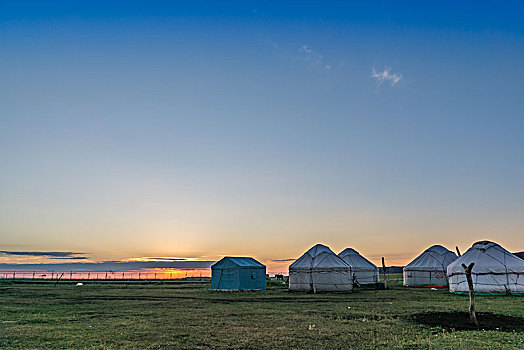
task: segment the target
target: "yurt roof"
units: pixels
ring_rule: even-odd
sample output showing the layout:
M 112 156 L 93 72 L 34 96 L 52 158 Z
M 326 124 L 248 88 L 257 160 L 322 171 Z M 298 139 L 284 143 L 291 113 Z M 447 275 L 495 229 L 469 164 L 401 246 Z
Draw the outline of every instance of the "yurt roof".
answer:
M 338 254 L 339 258 L 340 257 L 349 265 L 352 267 L 375 269 L 378 267 L 358 253 L 355 249 L 351 248 L 347 248 Z
M 346 269 L 351 268 L 345 262 L 330 249 L 326 246 L 321 244 L 317 244 L 306 252 L 299 258 L 289 266 L 289 269 L 309 269 L 314 268 L 335 269 L 339 269 L 341 268 Z
M 251 267 L 261 268 L 265 267 L 265 266 L 254 259 L 250 257 L 225 257 L 211 266 L 212 268 L 216 268 L 226 266 Z
M 451 251 L 440 245 L 434 245 L 425 250 L 425 251 L 407 265 L 404 269 L 408 270 L 412 269 L 417 270 L 439 270 L 446 269 L 449 264 L 450 264 L 458 258 L 456 254 Z
M 473 273 L 501 273 L 516 272 L 520 273 L 524 272 L 524 260 L 513 254 L 502 247 L 498 244 L 490 241 L 480 241 L 475 243 L 459 258 L 452 263 L 448 268 L 448 272 L 463 272 L 462 264 L 468 265 L 473 262 L 475 263 L 472 270 Z

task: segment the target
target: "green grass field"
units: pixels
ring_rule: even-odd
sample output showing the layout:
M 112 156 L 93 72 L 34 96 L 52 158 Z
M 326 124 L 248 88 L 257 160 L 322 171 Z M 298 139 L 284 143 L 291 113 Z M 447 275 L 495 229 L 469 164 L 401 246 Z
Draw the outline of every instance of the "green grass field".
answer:
M 291 293 L 283 286 L 270 285 L 266 292 L 217 292 L 208 290 L 209 285 L 86 285 L 79 287 L 72 285 L 0 284 L 0 348 L 186 348 L 190 349 L 227 348 L 255 349 L 294 348 L 382 348 L 517 349 L 524 349 L 524 297 L 477 296 L 477 311 L 519 317 L 512 326 L 502 325 L 502 329 L 492 330 L 457 331 L 447 327 L 422 325 L 416 322 L 416 314 L 434 311 L 450 312 L 467 310 L 469 297 L 450 294 L 446 291 L 415 288 L 404 288 L 397 284 L 390 290 L 359 289 L 350 294 L 319 294 Z

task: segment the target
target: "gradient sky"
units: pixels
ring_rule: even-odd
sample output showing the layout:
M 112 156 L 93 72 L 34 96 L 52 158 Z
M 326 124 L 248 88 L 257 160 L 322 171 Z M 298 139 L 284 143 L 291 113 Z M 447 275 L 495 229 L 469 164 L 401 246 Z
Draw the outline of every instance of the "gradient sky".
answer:
M 271 265 L 271 260 L 295 258 L 316 243 L 325 243 L 337 252 L 351 246 L 376 263 L 383 255 L 390 264 L 404 264 L 433 243 L 466 250 L 473 242 L 484 239 L 496 241 L 511 251 L 524 251 L 524 6 L 523 2 L 381 1 L 357 5 L 350 2 L 237 2 L 198 1 L 172 2 L 138 1 L 0 1 L 0 250 L 77 252 L 93 261 L 158 256 L 214 260 L 226 255 L 251 255 Z M 4 262 L 27 257 L 7 255 L 0 258 Z

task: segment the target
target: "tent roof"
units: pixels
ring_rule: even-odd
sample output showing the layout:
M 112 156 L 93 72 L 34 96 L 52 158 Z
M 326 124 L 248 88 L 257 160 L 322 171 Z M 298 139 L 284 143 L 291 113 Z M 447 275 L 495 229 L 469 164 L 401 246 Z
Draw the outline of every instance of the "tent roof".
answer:
M 250 257 L 228 257 L 226 256 L 219 261 L 212 265 L 211 267 L 219 267 L 224 264 L 228 263 L 228 265 L 232 264 L 241 267 L 265 267 L 265 266 L 254 259 Z
M 305 254 L 307 254 L 313 257 L 315 257 L 323 253 L 334 253 L 330 248 L 324 245 L 320 244 L 316 244 L 316 245 L 309 249 Z
M 289 269 L 309 269 L 313 268 L 324 269 L 348 269 L 351 267 L 326 246 L 321 244 L 318 244 L 311 248 L 299 258 L 289 266 Z
M 475 243 L 459 258 L 449 265 L 448 270 L 448 274 L 453 273 L 465 273 L 461 265 L 464 264 L 467 266 L 474 261 L 475 264 L 472 270 L 473 273 L 491 273 L 524 272 L 524 260 L 508 251 L 496 243 L 489 241 L 481 241 Z
M 339 258 L 340 257 L 349 265 L 352 267 L 375 269 L 378 267 L 372 263 L 360 254 L 355 250 L 351 248 L 347 248 L 338 254 Z
M 456 254 L 451 251 L 440 245 L 434 245 L 427 249 L 421 254 L 406 266 L 404 269 L 408 270 L 412 269 L 417 270 L 439 270 L 446 269 L 448 265 L 454 261 L 458 258 Z

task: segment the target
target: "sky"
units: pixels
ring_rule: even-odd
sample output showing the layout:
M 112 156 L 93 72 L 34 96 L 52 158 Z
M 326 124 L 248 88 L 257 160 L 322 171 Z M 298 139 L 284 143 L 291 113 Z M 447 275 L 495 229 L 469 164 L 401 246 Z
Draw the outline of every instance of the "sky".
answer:
M 301 2 L 251 1 L 234 2 L 200 1 L 0 1 L 0 263 L 57 263 L 56 257 L 72 262 L 130 261 L 162 257 L 211 262 L 227 255 L 256 257 L 274 271 L 287 271 L 288 264 L 316 243 L 324 243 L 337 252 L 351 246 L 377 264 L 383 255 L 390 265 L 404 265 L 433 243 L 465 251 L 473 242 L 489 239 L 512 251 L 524 251 L 524 4 L 519 1 L 435 1 Z

